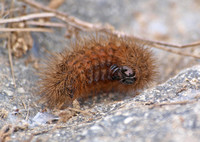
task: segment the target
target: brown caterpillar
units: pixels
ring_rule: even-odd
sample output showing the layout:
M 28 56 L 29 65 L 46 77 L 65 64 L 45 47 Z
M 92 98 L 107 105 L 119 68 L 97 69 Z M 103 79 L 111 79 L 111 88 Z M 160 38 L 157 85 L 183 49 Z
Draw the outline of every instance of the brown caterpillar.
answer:
M 71 45 L 71 51 L 67 50 L 62 53 L 58 54 L 54 57 L 49 60 L 46 67 L 42 70 L 40 76 L 41 80 L 39 84 L 40 84 L 40 94 L 42 94 L 43 98 L 48 104 L 51 107 L 56 107 L 60 108 L 65 104 L 71 104 L 74 99 L 80 98 L 84 98 L 92 94 L 97 94 L 105 92 L 107 93 L 112 92 L 126 93 L 132 90 L 142 89 L 148 85 L 155 77 L 156 71 L 155 61 L 150 50 L 143 47 L 143 45 L 134 42 L 134 41 L 127 38 L 120 38 L 109 36 L 96 36 L 98 37 L 87 38 L 78 41 L 73 45 Z

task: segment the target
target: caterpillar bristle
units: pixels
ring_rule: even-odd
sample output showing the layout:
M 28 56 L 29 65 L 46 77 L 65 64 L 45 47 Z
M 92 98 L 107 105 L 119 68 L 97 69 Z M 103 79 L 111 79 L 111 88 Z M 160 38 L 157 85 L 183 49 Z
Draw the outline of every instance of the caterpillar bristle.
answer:
M 86 38 L 79 39 L 73 44 L 71 44 L 70 50 L 68 49 L 59 54 L 55 54 L 52 58 L 48 60 L 47 66 L 41 69 L 39 85 L 42 98 L 51 108 L 59 108 L 64 105 L 68 105 L 72 103 L 72 101 L 78 98 L 83 98 L 87 97 L 91 94 L 107 93 L 112 92 L 126 93 L 130 91 L 134 91 L 138 89 L 142 89 L 146 86 L 153 81 L 156 75 L 156 69 L 155 60 L 150 49 L 142 47 L 143 45 L 131 39 L 125 38 L 119 38 L 111 36 L 106 35 L 99 35 Z

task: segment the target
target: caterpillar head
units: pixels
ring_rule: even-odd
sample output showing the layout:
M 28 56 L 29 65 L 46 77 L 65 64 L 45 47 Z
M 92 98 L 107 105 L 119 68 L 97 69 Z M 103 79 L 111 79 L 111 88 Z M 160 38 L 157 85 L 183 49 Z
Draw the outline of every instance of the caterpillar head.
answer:
M 136 77 L 135 73 L 130 67 L 126 66 L 122 66 L 120 67 L 114 64 L 114 66 L 113 64 L 110 68 L 111 72 L 111 76 L 113 80 L 118 80 L 123 84 L 127 84 L 125 85 L 132 84 L 136 81 Z
M 136 75 L 134 71 L 129 67 L 125 66 L 122 66 L 120 69 L 120 74 L 121 78 L 120 82 L 124 84 L 133 84 L 136 80 Z

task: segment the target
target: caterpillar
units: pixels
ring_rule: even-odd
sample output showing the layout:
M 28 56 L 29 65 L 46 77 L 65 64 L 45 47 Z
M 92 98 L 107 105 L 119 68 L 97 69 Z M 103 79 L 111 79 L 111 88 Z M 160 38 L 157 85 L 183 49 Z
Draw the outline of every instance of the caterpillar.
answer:
M 39 88 L 42 99 L 47 103 L 49 107 L 54 108 L 60 108 L 64 105 L 68 105 L 72 103 L 74 99 L 82 98 L 86 98 L 90 95 L 94 95 L 103 93 L 116 92 L 123 94 L 131 91 L 135 91 L 139 89 L 143 89 L 145 87 L 154 80 L 156 73 L 156 69 L 155 60 L 152 53 L 150 49 L 146 48 L 141 44 L 131 39 L 124 37 L 117 37 L 101 35 L 97 35 L 89 38 L 84 38 L 77 40 L 73 45 L 72 43 L 70 49 L 65 49 L 62 53 L 58 53 L 48 60 L 46 66 L 41 69 L 40 75 Z

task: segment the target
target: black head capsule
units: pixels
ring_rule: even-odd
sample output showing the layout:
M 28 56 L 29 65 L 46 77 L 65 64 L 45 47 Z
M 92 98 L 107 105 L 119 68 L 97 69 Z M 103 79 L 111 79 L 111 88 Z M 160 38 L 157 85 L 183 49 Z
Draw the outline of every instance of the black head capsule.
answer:
M 126 84 L 133 84 L 136 80 L 135 72 L 130 68 L 126 66 L 122 66 L 120 67 L 114 64 L 114 66 L 113 64 L 110 68 L 112 81 L 113 80 L 119 80 L 121 83 Z
M 120 69 L 121 77 L 120 82 L 122 82 L 124 84 L 133 84 L 136 80 L 135 72 L 130 68 L 126 66 L 122 66 Z

